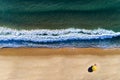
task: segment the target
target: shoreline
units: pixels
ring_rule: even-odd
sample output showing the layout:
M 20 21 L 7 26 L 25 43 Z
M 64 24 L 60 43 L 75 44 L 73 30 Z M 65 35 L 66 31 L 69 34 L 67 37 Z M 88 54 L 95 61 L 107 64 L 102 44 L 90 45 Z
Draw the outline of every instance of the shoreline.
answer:
M 120 48 L 112 48 L 108 49 L 96 48 L 1 48 L 0 51 L 0 55 L 5 56 L 40 56 L 55 55 L 94 55 L 98 56 L 113 55 L 120 55 Z

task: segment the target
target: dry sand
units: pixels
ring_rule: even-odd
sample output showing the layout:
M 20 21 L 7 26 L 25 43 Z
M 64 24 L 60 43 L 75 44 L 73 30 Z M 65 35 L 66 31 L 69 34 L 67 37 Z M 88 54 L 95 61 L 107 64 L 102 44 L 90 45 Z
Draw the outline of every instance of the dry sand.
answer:
M 82 48 L 74 48 L 56 49 L 38 48 L 3 48 L 5 49 L 0 49 L 0 80 L 120 80 L 120 49 L 100 49 L 86 48 L 88 49 Z M 97 71 L 93 72 L 92 73 L 88 72 L 88 68 L 93 64 L 94 64 L 96 63 L 98 68 Z

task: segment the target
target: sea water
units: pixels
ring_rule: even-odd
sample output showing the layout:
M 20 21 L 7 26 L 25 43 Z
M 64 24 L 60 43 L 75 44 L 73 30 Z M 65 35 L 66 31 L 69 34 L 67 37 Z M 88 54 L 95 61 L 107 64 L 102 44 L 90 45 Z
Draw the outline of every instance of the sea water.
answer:
M 120 1 L 118 0 L 103 0 L 105 1 L 99 0 L 49 0 L 0 0 L 0 47 L 46 47 L 50 48 L 71 47 L 78 47 L 87 48 L 91 47 L 104 48 L 119 48 L 120 46 Z

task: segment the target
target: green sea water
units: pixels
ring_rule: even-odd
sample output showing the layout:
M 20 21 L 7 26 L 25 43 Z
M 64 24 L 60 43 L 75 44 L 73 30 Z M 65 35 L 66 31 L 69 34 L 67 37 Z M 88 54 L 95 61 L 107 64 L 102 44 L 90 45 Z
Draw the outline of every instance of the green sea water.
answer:
M 102 28 L 115 31 L 120 31 L 120 0 L 0 0 L 0 26 L 4 27 L 8 27 L 18 29 L 61 29 L 72 28 L 76 28 L 93 29 Z

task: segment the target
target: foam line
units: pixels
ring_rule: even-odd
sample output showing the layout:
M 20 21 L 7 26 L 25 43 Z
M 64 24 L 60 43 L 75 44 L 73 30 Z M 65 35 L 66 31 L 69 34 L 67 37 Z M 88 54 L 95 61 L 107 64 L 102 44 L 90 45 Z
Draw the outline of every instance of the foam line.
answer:
M 120 36 L 120 32 L 116 32 L 116 33 L 110 30 L 100 29 L 91 30 L 81 29 L 77 29 L 71 28 L 67 29 L 53 30 L 42 29 L 40 30 L 18 30 L 14 29 L 6 28 L 1 27 L 0 30 L 0 41 L 3 40 L 1 41 L 12 40 L 22 40 L 26 41 L 41 42 L 47 42 L 60 41 L 74 39 L 83 40 L 98 39 L 103 39 L 115 37 Z
M 2 27 L 0 27 L 0 46 L 7 46 L 7 44 L 5 45 L 2 44 L 5 43 L 3 44 L 8 43 L 9 43 L 8 45 L 12 46 L 12 45 L 16 46 L 16 44 L 19 44 L 18 48 L 20 46 L 24 47 L 29 46 L 31 46 L 28 44 L 32 43 L 36 43 L 37 45 L 35 47 L 40 45 L 37 44 L 42 43 L 48 43 L 48 42 L 50 43 L 57 42 L 77 40 L 93 40 L 91 39 L 99 40 L 110 39 L 116 37 L 120 37 L 120 32 L 115 32 L 111 30 L 100 29 L 100 28 L 92 30 L 82 29 L 69 28 L 67 29 L 58 29 L 54 30 L 44 29 L 28 30 L 21 30 L 13 29 Z

